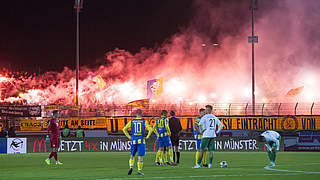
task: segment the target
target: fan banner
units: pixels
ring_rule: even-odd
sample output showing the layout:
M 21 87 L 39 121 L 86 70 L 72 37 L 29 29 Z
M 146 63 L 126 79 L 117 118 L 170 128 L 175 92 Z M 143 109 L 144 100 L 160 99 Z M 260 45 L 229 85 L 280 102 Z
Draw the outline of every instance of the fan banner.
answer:
M 0 106 L 0 116 L 13 117 L 41 117 L 41 106 Z

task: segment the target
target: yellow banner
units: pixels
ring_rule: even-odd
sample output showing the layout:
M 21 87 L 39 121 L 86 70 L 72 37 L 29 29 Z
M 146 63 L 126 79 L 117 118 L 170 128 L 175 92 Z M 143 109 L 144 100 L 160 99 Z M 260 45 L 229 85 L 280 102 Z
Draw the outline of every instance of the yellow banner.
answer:
M 218 117 L 224 125 L 224 129 L 235 129 L 258 130 L 320 130 L 320 116 L 271 116 L 265 117 L 261 116 L 247 117 L 242 116 L 236 117 L 220 116 L 222 117 Z M 70 118 L 59 118 L 60 128 L 64 128 L 67 123 L 70 128 L 78 128 L 78 126 L 88 129 L 107 128 L 108 132 L 116 133 L 121 131 L 125 125 L 135 117 L 81 117 L 79 118 L 75 117 Z M 21 130 L 38 130 L 42 128 L 47 128 L 47 123 L 50 118 L 44 118 L 42 123 L 39 128 L 39 120 L 31 120 L 25 119 L 20 121 Z M 193 130 L 196 116 L 183 116 L 181 117 L 176 117 L 180 119 L 182 130 L 192 132 Z M 145 121 L 146 119 L 152 127 L 155 123 L 155 120 L 160 117 L 144 117 Z
M 79 126 L 82 128 L 90 129 L 105 128 L 106 128 L 106 118 L 104 117 L 74 117 L 70 118 L 59 118 L 59 124 L 60 128 L 64 128 L 67 123 L 70 129 L 71 128 L 75 129 Z M 49 122 L 50 118 L 44 118 L 43 121 L 43 128 L 47 128 L 48 126 L 48 120 Z
M 2 131 L 3 125 L 1 121 L 0 124 L 0 131 Z
M 258 117 L 219 117 L 225 128 L 226 129 L 238 129 L 261 130 L 319 130 L 320 128 L 320 116 L 282 116 L 280 117 L 276 116 L 266 117 L 262 117 L 256 116 Z
M 20 130 L 23 131 L 41 131 L 42 129 L 42 120 L 35 120 L 27 119 L 23 119 L 21 120 L 20 121 Z
M 115 117 L 113 118 L 107 118 L 106 125 L 107 123 L 107 128 L 108 132 L 113 132 L 115 133 L 122 130 L 126 124 L 130 121 L 136 117 Z M 147 121 L 148 121 L 151 126 L 153 127 L 157 118 L 160 118 L 158 117 L 142 117 Z
M 259 130 L 320 130 L 320 116 L 280 116 L 282 117 L 277 116 L 263 117 L 259 116 L 251 117 L 228 117 L 222 116 L 224 117 L 218 117 L 224 125 L 224 129 L 236 129 Z M 110 132 L 118 132 L 122 130 L 126 123 L 133 119 L 133 117 L 116 117 L 114 118 L 107 118 L 107 130 Z M 196 116 L 184 116 L 178 117 L 181 123 L 182 129 L 186 131 L 193 131 Z M 152 127 L 154 125 L 155 121 L 158 117 L 144 117 L 145 121 L 146 119 Z

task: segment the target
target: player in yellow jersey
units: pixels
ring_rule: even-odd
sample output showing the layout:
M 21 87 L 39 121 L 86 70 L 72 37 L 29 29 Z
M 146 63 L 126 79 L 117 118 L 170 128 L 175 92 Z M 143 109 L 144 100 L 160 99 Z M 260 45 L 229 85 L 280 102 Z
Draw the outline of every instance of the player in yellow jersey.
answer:
M 143 161 L 143 156 L 145 156 L 145 148 L 146 150 L 145 141 L 145 129 L 149 130 L 148 131 L 148 134 L 146 138 L 147 139 L 149 138 L 152 132 L 152 129 L 148 122 L 143 119 L 142 116 L 142 110 L 138 109 L 136 112 L 136 118 L 130 121 L 123 129 L 124 134 L 131 140 L 131 155 L 129 160 L 129 164 L 130 170 L 129 168 L 128 176 L 132 174 L 136 153 L 138 156 L 138 160 L 137 164 L 138 168 L 138 175 L 145 175 L 142 173 Z M 131 129 L 131 137 L 129 134 L 127 129 Z
M 160 160 L 160 164 L 163 164 L 164 151 L 165 147 L 168 152 L 169 156 L 169 161 L 171 161 L 167 164 L 174 165 L 175 165 L 174 161 L 173 160 L 173 152 L 171 140 L 170 138 L 171 134 L 169 126 L 169 119 L 167 118 L 168 114 L 169 113 L 165 110 L 162 110 L 161 115 L 161 117 L 156 120 L 156 124 L 154 126 L 154 131 L 157 136 L 157 141 L 159 149 L 158 153 L 157 151 L 157 156 Z

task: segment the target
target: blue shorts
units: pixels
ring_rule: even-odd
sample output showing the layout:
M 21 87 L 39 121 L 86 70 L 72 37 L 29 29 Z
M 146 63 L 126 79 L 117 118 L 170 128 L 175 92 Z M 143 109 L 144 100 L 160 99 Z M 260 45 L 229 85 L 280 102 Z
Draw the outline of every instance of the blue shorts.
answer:
M 169 137 L 167 136 L 165 137 L 158 137 L 157 140 L 158 146 L 159 148 L 163 147 L 167 147 L 172 145 L 172 143 Z
M 196 139 L 196 150 L 199 151 L 200 149 L 201 139 Z
M 145 156 L 146 147 L 145 144 L 141 143 L 142 144 L 131 144 L 131 155 L 134 156 L 136 155 L 137 152 L 137 156 Z

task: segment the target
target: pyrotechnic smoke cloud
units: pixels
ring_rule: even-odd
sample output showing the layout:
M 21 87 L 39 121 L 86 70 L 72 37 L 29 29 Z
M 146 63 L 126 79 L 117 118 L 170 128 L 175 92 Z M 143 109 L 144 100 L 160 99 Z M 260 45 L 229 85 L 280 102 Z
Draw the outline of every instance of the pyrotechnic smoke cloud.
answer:
M 81 67 L 80 81 L 80 101 L 82 105 L 120 103 L 126 103 L 133 100 L 146 98 L 146 80 L 162 77 L 164 82 L 164 91 L 155 101 L 166 103 L 176 103 L 180 101 L 193 102 L 250 102 L 251 76 L 251 46 L 247 39 L 251 32 L 251 15 L 249 9 L 250 1 L 225 0 L 223 1 L 194 1 L 195 17 L 189 24 L 158 47 L 151 49 L 141 48 L 140 52 L 135 54 L 115 48 L 115 50 L 105 54 L 105 63 L 96 68 L 92 69 Z M 302 101 L 314 101 L 319 100 L 315 90 L 320 86 L 316 82 L 319 78 L 319 51 L 320 23 L 318 19 L 320 15 L 320 1 L 314 0 L 303 1 L 299 0 L 285 0 L 281 1 L 269 0 L 260 0 L 256 11 L 255 32 L 259 37 L 259 42 L 256 46 L 256 65 L 257 101 L 279 102 Z M 42 75 L 40 83 L 44 83 L 45 78 L 50 80 L 44 87 L 36 91 L 29 91 L 19 96 L 31 103 L 53 104 L 60 101 L 66 104 L 70 104 L 74 102 L 75 81 L 74 76 L 75 72 L 65 67 L 64 72 L 50 72 Z M 287 91 L 300 86 L 304 86 L 303 92 L 295 97 L 284 98 Z M 91 79 L 96 75 L 100 75 L 107 85 L 103 88 L 99 87 L 98 83 Z

